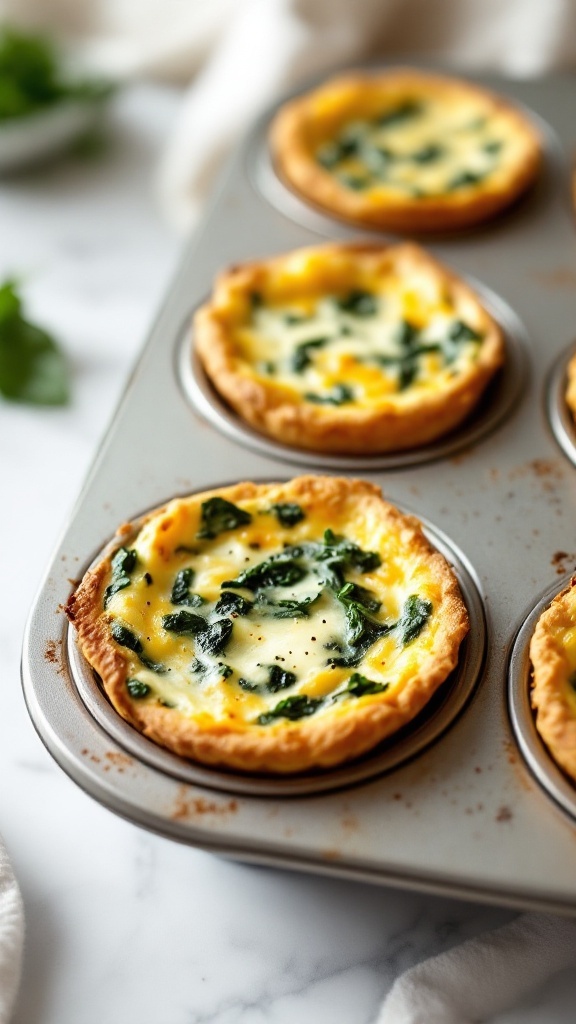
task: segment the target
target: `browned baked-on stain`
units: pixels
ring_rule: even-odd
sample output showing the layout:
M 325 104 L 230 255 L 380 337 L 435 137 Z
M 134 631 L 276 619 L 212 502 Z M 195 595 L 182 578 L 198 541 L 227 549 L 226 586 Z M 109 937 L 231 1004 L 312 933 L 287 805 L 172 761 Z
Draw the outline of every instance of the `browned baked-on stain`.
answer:
M 56 667 L 57 673 L 61 675 L 64 671 L 62 661 L 62 640 L 48 640 L 45 647 L 44 656 L 45 660 Z
M 564 575 L 572 569 L 576 568 L 576 553 L 562 551 L 558 551 L 553 554 L 551 561 L 552 566 L 555 568 L 558 575 Z
M 532 271 L 532 275 L 535 280 L 546 287 L 553 288 L 576 288 L 576 271 L 570 267 L 558 267 L 550 271 Z
M 513 814 L 509 807 L 503 805 L 498 809 L 495 820 L 498 822 L 508 822 L 513 818 Z
M 198 816 L 208 815 L 217 816 L 224 816 L 236 812 L 238 808 L 237 800 L 233 799 L 221 802 L 203 797 L 189 797 L 187 788 L 183 786 L 179 791 L 171 816 L 172 820 L 186 820 Z
M 351 813 L 347 813 L 342 817 L 341 821 L 341 825 L 343 829 L 349 832 L 357 831 L 360 826 L 358 819 L 355 815 Z
M 125 769 L 133 765 L 133 759 L 124 753 L 113 751 L 108 751 L 105 756 L 109 764 L 106 765 L 105 770 L 107 770 L 111 766 L 115 767 L 121 774 Z
M 81 751 L 82 756 L 86 757 L 93 762 L 99 764 L 101 760 L 99 757 L 86 748 Z
M 504 739 L 504 747 L 506 754 L 506 758 L 509 764 L 513 765 L 518 763 L 518 754 L 517 749 L 513 742 L 508 739 Z
M 78 587 L 81 581 L 77 578 L 68 578 L 67 580 L 70 585 L 75 589 Z M 59 606 L 59 610 L 64 610 L 64 606 Z
M 336 849 L 328 849 L 321 851 L 320 856 L 321 854 L 322 859 L 329 861 L 334 861 L 338 860 L 342 858 L 342 852 Z

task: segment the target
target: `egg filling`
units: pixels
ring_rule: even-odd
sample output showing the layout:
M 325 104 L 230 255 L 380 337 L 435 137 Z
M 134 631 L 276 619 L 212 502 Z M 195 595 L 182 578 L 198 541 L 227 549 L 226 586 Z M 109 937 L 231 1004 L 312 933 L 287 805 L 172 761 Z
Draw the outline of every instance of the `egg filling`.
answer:
M 137 702 L 156 702 L 189 716 L 262 729 L 283 721 L 345 712 L 353 703 L 397 690 L 413 673 L 434 640 L 437 586 L 420 560 L 403 550 L 401 534 L 375 530 L 369 540 L 377 540 L 377 549 L 366 547 L 368 529 L 346 530 L 324 528 L 317 513 L 307 512 L 295 501 L 265 505 L 252 499 L 234 504 L 216 495 L 201 504 L 199 517 L 177 501 L 145 525 L 132 546 L 119 548 L 113 558 L 111 575 L 103 599 L 111 636 L 129 662 L 126 690 Z

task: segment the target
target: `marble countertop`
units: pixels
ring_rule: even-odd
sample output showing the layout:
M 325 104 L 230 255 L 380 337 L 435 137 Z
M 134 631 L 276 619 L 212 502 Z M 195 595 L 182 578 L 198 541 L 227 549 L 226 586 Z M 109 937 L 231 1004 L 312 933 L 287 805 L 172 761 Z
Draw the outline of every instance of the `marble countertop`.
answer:
M 182 243 L 163 222 L 153 193 L 153 169 L 178 103 L 177 93 L 140 86 L 121 96 L 113 110 L 107 148 L 97 155 L 70 158 L 15 180 L 0 182 L 0 274 L 20 277 L 31 314 L 58 335 L 72 361 L 73 402 L 66 410 L 41 410 L 0 403 L 0 458 L 4 499 L 0 505 L 1 562 L 4 579 L 0 633 L 3 655 L 3 713 L 0 719 L 0 826 L 24 895 L 27 923 L 24 975 L 14 1024 L 293 1024 L 369 1024 L 394 978 L 409 965 L 512 918 L 508 910 L 342 881 L 232 863 L 155 836 L 118 818 L 85 795 L 50 759 L 28 718 L 19 683 L 20 646 L 25 620 L 43 571 L 179 258 Z M 575 1018 L 576 978 L 567 970 L 514 1009 L 495 1018 L 493 1024 L 567 1024 Z

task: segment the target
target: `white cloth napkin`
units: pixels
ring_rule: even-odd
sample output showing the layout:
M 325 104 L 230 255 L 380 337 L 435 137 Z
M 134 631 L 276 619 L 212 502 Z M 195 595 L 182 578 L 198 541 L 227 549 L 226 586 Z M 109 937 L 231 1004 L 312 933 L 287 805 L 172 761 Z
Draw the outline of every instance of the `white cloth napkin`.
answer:
M 24 916 L 21 895 L 9 861 L 7 852 L 0 838 L 0 1024 L 8 1024 L 16 997 L 20 979 L 24 934 Z
M 576 920 L 529 912 L 498 929 L 465 942 L 449 951 L 420 963 L 408 970 L 396 980 L 373 1024 L 478 1024 L 509 1008 L 559 971 L 576 963 Z

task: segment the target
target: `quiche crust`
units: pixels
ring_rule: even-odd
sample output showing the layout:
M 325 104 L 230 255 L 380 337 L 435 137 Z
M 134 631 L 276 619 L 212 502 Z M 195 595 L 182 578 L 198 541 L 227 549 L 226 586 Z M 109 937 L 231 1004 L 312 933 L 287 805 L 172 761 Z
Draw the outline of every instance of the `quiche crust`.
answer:
M 200 360 L 213 386 L 242 419 L 260 432 L 295 448 L 334 453 L 365 454 L 401 451 L 431 443 L 457 427 L 474 409 L 491 379 L 505 360 L 503 331 L 481 304 L 474 290 L 424 250 L 411 243 L 380 245 L 358 243 L 329 243 L 230 268 L 217 278 L 211 299 L 198 310 L 194 318 L 194 342 Z M 312 403 L 281 366 L 273 377 L 266 375 L 243 348 L 240 339 L 252 321 L 251 297 L 256 294 L 273 309 L 296 302 L 313 302 L 331 295 L 342 295 L 367 287 L 385 303 L 398 299 L 405 310 L 404 323 L 431 321 L 443 303 L 453 317 L 470 324 L 482 339 L 472 359 L 457 368 L 442 367 L 433 379 L 415 383 L 402 391 L 395 390 L 386 371 L 371 367 L 367 386 L 360 375 L 357 399 L 348 404 L 337 405 Z M 354 382 L 362 368 L 363 352 L 361 345 L 343 361 L 340 376 L 346 385 Z
M 557 596 L 539 618 L 530 645 L 530 656 L 532 664 L 532 678 L 531 701 L 536 713 L 536 727 L 553 758 L 572 779 L 576 781 L 576 692 L 574 688 L 576 665 L 576 577 L 573 577 L 568 587 Z
M 530 120 L 510 102 L 491 92 L 463 80 L 406 68 L 391 69 L 377 74 L 351 72 L 329 80 L 315 89 L 285 104 L 274 118 L 270 131 L 271 151 L 280 177 L 307 201 L 342 219 L 377 229 L 389 229 L 402 232 L 439 231 L 464 228 L 492 218 L 522 194 L 536 178 L 542 160 L 542 144 L 538 133 Z M 347 187 L 339 176 L 320 162 L 323 147 L 333 144 L 350 125 L 369 124 L 383 118 L 394 119 L 394 112 L 409 109 L 408 104 L 420 104 L 438 112 L 441 119 L 426 132 L 427 145 L 444 148 L 446 140 L 444 113 L 462 110 L 463 124 L 469 111 L 471 121 L 482 118 L 498 129 L 498 139 L 504 139 L 503 154 L 483 176 L 454 188 L 449 182 L 427 191 L 419 188 L 419 183 L 429 181 L 430 163 L 425 159 L 434 149 L 416 151 L 416 160 L 423 151 L 425 176 L 412 175 L 413 196 L 407 187 L 399 188 L 390 175 L 371 179 L 366 188 Z M 470 161 L 464 160 L 460 171 L 465 173 Z M 474 154 L 471 166 L 478 160 Z
M 565 399 L 574 419 L 576 420 L 576 354 L 571 357 L 568 363 L 567 370 L 567 385 L 565 395 Z
M 110 554 L 89 571 L 69 600 L 67 612 L 83 654 L 100 676 L 106 694 L 118 713 L 151 740 L 186 758 L 210 765 L 251 772 L 288 773 L 333 766 L 361 755 L 411 721 L 420 712 L 457 664 L 459 647 L 468 630 L 468 618 L 455 575 L 443 556 L 428 543 L 416 518 L 398 512 L 373 484 L 357 480 L 307 476 L 286 483 L 257 485 L 247 482 L 178 499 L 150 513 L 140 522 L 134 543 L 138 556 L 138 578 L 104 605 L 113 572 Z M 217 497 L 253 515 L 250 524 L 226 531 L 225 539 L 252 551 L 257 543 L 265 550 L 284 550 L 288 537 L 305 546 L 329 527 L 354 545 L 372 546 L 369 579 L 371 592 L 386 606 L 388 588 L 417 589 L 429 605 L 429 618 L 401 642 L 394 631 L 374 642 L 357 665 L 365 690 L 353 695 L 343 687 L 351 677 L 350 667 L 325 666 L 329 652 L 322 649 L 299 692 L 317 695 L 299 699 L 315 701 L 316 712 L 298 720 L 253 715 L 250 702 L 275 701 L 279 695 L 261 697 L 242 689 L 235 677 L 221 680 L 206 704 L 193 709 L 155 698 L 154 683 L 148 696 L 132 696 L 126 683 L 138 668 L 138 659 L 111 636 L 111 624 L 119 617 L 140 623 L 146 600 L 163 608 L 167 599 L 141 581 L 145 568 L 155 580 L 181 563 L 183 545 L 196 535 L 206 502 Z M 279 504 L 297 505 L 303 513 L 303 521 L 289 527 L 271 525 L 270 507 Z M 284 618 L 278 628 L 278 661 L 284 665 L 288 649 L 295 646 L 298 621 Z M 197 562 L 211 571 L 218 538 L 195 544 Z M 332 613 L 323 611 L 305 621 L 316 632 Z M 125 544 L 135 533 L 129 524 L 120 529 L 117 544 Z M 144 641 L 165 642 L 151 633 L 150 620 L 143 618 Z M 141 675 L 152 680 L 154 676 L 142 669 Z M 206 683 L 193 683 L 199 693 Z

